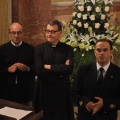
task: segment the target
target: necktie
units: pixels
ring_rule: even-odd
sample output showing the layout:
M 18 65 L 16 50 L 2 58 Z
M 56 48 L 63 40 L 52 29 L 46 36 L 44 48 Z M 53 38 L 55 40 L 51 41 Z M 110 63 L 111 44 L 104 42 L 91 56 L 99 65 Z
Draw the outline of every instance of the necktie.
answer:
M 100 73 L 98 79 L 98 86 L 99 90 L 101 86 L 103 83 L 103 78 L 104 80 L 103 75 L 104 68 L 101 67 L 99 70 Z

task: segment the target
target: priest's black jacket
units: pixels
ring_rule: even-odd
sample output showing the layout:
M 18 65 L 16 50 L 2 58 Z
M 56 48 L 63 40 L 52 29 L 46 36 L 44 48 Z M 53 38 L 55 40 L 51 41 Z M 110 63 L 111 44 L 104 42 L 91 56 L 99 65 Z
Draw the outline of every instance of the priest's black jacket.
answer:
M 59 42 L 56 46 L 52 46 L 49 42 L 45 42 L 45 43 L 38 45 L 35 50 L 35 64 L 36 72 L 38 76 L 38 80 L 36 82 L 36 88 L 34 104 L 36 111 L 37 112 L 42 109 L 44 110 L 44 112 L 45 120 L 73 120 L 73 108 L 72 103 L 70 97 L 70 82 L 69 75 L 72 73 L 74 65 L 73 58 L 73 49 L 69 45 Z M 50 70 L 46 69 L 44 69 L 44 64 L 48 64 L 51 65 L 51 69 Z M 65 65 L 66 60 L 68 60 L 69 58 L 70 64 L 71 65 Z
M 75 79 L 72 85 L 72 89 L 71 96 L 72 94 L 72 99 L 79 109 L 78 112 L 78 120 L 117 120 L 117 110 L 120 110 L 120 68 L 112 63 L 110 63 L 110 65 L 108 69 L 104 78 L 103 84 L 100 89 L 101 90 L 98 90 L 97 75 L 97 71 L 96 62 L 91 62 L 93 63 L 82 65 L 80 66 Z M 94 97 L 101 97 L 103 100 L 103 108 L 98 112 L 94 115 L 92 115 L 92 113 L 87 111 L 85 106 L 86 106 L 87 103 L 91 101 L 96 102 L 97 102 Z
M 0 96 L 1 98 L 17 102 L 21 103 L 25 103 L 31 101 L 33 98 L 33 92 L 35 81 L 34 61 L 34 47 L 31 45 L 27 43 L 23 42 L 22 43 L 19 47 L 16 47 L 11 44 L 11 40 L 10 42 L 4 44 L 0 46 L 0 72 L 1 76 L 0 81 Z M 18 70 L 14 73 L 9 73 L 8 71 L 8 67 L 9 67 L 15 63 L 17 63 L 18 62 L 22 63 L 30 67 L 30 71 L 22 71 Z

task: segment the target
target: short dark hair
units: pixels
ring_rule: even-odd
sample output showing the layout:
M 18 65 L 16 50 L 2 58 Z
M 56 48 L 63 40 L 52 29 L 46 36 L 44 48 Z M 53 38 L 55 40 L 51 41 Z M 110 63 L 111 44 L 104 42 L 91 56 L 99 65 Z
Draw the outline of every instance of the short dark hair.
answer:
M 60 21 L 56 20 L 51 20 L 51 21 L 47 23 L 52 26 L 55 25 L 59 26 L 58 27 L 58 31 L 61 31 L 62 29 L 62 25 Z
M 100 42 L 108 42 L 110 46 L 110 50 L 114 49 L 112 47 L 113 44 L 112 41 L 111 41 L 107 39 L 100 39 L 96 42 L 95 47 L 97 43 Z

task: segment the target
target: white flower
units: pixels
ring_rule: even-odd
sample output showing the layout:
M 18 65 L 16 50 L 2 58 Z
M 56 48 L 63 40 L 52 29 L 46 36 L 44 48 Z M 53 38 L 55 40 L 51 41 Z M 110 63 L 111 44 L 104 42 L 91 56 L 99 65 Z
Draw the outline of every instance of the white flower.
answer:
M 80 13 L 78 13 L 77 16 L 79 18 L 81 18 L 82 14 Z
M 112 5 L 114 0 L 104 0 L 105 5 L 110 4 Z
M 95 28 L 98 29 L 99 28 L 101 24 L 99 23 L 95 23 Z
M 78 24 L 78 27 L 81 27 L 82 26 L 81 22 L 78 22 L 77 26 Z
M 82 13 L 84 10 L 84 6 L 78 6 L 78 8 Z
M 120 39 L 117 39 L 115 43 L 118 44 L 120 44 Z
M 68 38 L 70 42 L 70 43 L 75 42 L 79 39 L 79 36 L 77 34 L 78 38 L 76 38 L 74 34 L 76 33 L 72 32 Z
M 83 57 L 86 55 L 84 54 L 80 55 Z
M 84 14 L 83 16 L 83 20 L 87 20 L 87 14 Z
M 109 6 L 105 6 L 105 12 L 109 12 L 110 8 Z
M 92 45 L 91 47 L 90 44 L 87 44 L 85 47 L 86 51 L 88 51 L 92 49 Z
M 76 41 L 74 42 L 72 42 L 71 45 L 73 47 L 78 47 L 78 42 Z
M 91 6 L 87 6 L 87 11 L 91 11 L 92 9 L 92 7 Z
M 92 3 L 95 4 L 96 0 L 91 0 Z
M 85 23 L 84 26 L 84 28 L 88 28 L 88 23 Z
M 97 6 L 95 9 L 96 12 L 101 12 L 101 8 Z
M 103 27 L 107 29 L 109 27 L 109 23 L 105 23 L 104 25 L 105 26 Z
M 78 12 L 73 12 L 72 16 L 75 17 L 75 16 L 77 13 Z
M 95 15 L 92 15 L 89 17 L 91 21 L 94 21 L 95 19 Z
M 106 16 L 105 14 L 101 14 L 101 20 L 105 20 Z
M 85 44 L 83 43 L 81 43 L 78 45 L 80 49 L 85 49 Z
M 76 51 L 77 49 L 78 48 L 74 48 L 73 51 Z
M 114 38 L 117 38 L 119 35 L 119 33 L 118 33 L 114 35 Z
M 77 20 L 73 20 L 73 24 L 76 25 L 77 25 Z

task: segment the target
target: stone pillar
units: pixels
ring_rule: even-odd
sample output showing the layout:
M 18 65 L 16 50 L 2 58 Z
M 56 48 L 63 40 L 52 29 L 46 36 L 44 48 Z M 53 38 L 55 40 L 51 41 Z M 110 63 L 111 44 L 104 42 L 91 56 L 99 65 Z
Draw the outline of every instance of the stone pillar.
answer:
M 41 43 L 45 41 L 45 37 L 44 35 L 45 35 L 44 31 L 47 23 L 50 19 L 51 17 L 51 1 L 49 0 L 44 0 L 46 1 L 42 0 L 12 0 L 12 8 L 15 8 L 11 10 L 13 11 L 12 17 L 14 22 L 17 21 L 21 23 L 24 29 L 23 40 L 24 41 L 33 45 L 36 46 L 36 45 Z M 18 12 L 15 12 L 16 11 Z

